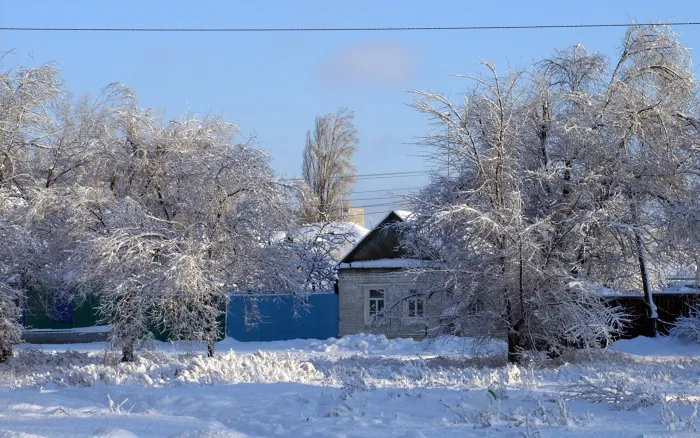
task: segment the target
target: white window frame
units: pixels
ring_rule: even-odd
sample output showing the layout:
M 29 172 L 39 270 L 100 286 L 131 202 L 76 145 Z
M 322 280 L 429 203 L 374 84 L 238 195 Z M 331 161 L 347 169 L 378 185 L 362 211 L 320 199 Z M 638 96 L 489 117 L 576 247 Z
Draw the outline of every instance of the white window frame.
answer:
M 412 321 L 421 320 L 425 319 L 426 304 L 426 300 L 424 295 L 420 295 L 418 296 L 413 296 L 405 300 L 406 304 L 405 305 L 405 314 L 408 319 Z M 415 303 L 414 307 L 415 315 L 410 315 L 410 307 L 411 301 Z M 422 304 L 421 313 L 420 315 L 417 315 L 418 305 L 419 301 Z
M 373 323 L 375 316 L 370 314 L 370 290 L 382 290 L 384 295 L 383 297 L 384 303 L 382 310 L 386 309 L 388 293 L 390 286 L 389 284 L 367 284 L 363 286 L 364 295 L 363 299 L 364 315 L 365 324 L 369 325 Z

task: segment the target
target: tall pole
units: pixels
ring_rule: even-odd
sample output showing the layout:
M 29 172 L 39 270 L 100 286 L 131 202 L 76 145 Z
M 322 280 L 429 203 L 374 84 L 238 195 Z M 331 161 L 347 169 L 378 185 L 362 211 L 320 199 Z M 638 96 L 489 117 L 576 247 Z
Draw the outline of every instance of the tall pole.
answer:
M 451 154 L 450 131 L 450 124 L 451 116 L 448 112 L 446 115 L 448 120 L 447 125 L 447 140 L 446 138 L 447 146 L 447 178 L 450 179 L 451 173 Z

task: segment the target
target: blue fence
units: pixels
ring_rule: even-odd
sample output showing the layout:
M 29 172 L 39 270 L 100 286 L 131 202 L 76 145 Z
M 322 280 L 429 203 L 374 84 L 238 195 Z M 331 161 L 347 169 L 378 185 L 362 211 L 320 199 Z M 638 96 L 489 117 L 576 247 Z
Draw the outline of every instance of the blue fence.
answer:
M 240 341 L 268 341 L 298 339 L 325 339 L 338 336 L 339 325 L 338 298 L 337 294 L 315 294 L 308 297 L 308 311 L 298 308 L 298 318 L 294 318 L 294 311 L 295 299 L 292 295 L 262 296 L 232 296 L 229 306 L 226 324 L 226 335 Z M 251 328 L 246 326 L 246 318 L 255 318 L 256 314 L 260 315 L 257 327 Z

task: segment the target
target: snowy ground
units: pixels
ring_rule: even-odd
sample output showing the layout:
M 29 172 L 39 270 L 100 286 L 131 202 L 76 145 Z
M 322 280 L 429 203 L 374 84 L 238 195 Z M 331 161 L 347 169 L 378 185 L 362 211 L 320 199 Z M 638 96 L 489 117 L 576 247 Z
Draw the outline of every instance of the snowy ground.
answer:
M 519 368 L 502 364 L 502 345 L 495 344 L 484 350 L 485 356 L 464 356 L 465 341 L 452 338 L 433 343 L 386 339 L 380 336 L 358 335 L 337 340 L 240 343 L 227 339 L 218 345 L 219 356 L 209 360 L 181 345 L 159 344 L 157 351 L 142 353 L 135 364 L 118 364 L 118 355 L 101 343 L 64 346 L 22 346 L 9 364 L 0 365 L 0 437 L 68 436 L 139 437 L 385 437 L 461 437 L 468 436 L 539 437 L 581 436 L 614 437 L 698 436 L 692 408 L 700 399 L 700 346 L 678 344 L 666 338 L 620 341 L 606 354 L 596 357 L 570 357 L 558 364 L 540 357 Z

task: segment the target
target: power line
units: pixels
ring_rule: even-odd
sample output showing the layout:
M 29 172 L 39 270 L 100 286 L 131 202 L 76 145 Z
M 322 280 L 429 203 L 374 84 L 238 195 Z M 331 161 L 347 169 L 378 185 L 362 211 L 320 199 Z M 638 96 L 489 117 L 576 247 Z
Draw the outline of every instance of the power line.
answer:
M 387 214 L 393 211 L 400 210 L 402 210 L 402 208 L 398 207 L 392 210 L 390 210 L 382 209 L 374 211 L 364 211 L 363 214 L 365 216 L 375 214 Z M 387 208 L 391 208 L 391 206 L 386 206 Z M 407 204 L 406 208 L 410 207 Z
M 395 194 L 395 195 L 379 197 L 361 198 L 350 198 L 345 200 L 348 201 L 353 201 L 351 202 L 360 201 L 372 201 L 381 200 L 396 199 L 402 196 L 406 196 L 406 194 Z
M 407 206 L 410 204 L 409 201 L 399 201 L 395 202 L 388 202 L 378 203 L 363 205 L 355 205 L 339 207 L 331 208 L 327 211 L 344 211 L 350 208 L 361 208 L 365 209 L 365 208 L 388 207 L 396 207 Z
M 401 202 L 391 202 L 377 203 L 366 205 L 353 205 L 352 208 L 366 208 L 381 207 L 404 206 L 409 205 L 409 201 L 403 201 Z
M 384 32 L 407 31 L 467 31 L 490 30 L 519 30 L 542 29 L 570 29 L 593 28 L 612 28 L 627 27 L 631 25 L 648 26 L 691 26 L 700 25 L 700 22 L 660 22 L 658 23 L 601 23 L 538 25 L 496 25 L 474 26 L 439 26 L 417 27 L 304 27 L 278 28 L 111 28 L 89 27 L 0 27 L 0 31 L 39 32 L 157 32 L 173 33 L 177 32 L 198 33 L 237 33 L 298 32 Z
M 419 176 L 426 175 L 429 173 L 427 172 L 423 173 L 410 174 L 400 175 L 394 175 L 380 176 L 370 177 L 356 178 L 356 180 L 361 181 L 367 180 L 382 179 L 405 178 L 408 177 L 415 177 Z M 342 180 L 342 177 L 338 178 Z M 352 177 L 347 177 L 350 178 L 354 178 Z
M 430 171 L 422 170 L 417 170 L 415 171 L 386 172 L 382 173 L 367 174 L 351 175 L 343 176 L 340 178 L 355 178 L 359 179 L 368 178 L 380 177 L 393 176 L 404 176 L 402 175 L 410 176 L 415 175 L 426 174 Z M 303 180 L 303 178 L 291 178 L 287 180 Z
M 348 176 L 348 178 L 353 178 L 357 180 L 377 179 L 394 178 L 398 178 L 419 176 L 426 175 L 430 174 L 430 172 L 424 170 L 422 171 L 391 172 L 385 173 L 371 174 Z
M 387 173 L 364 174 L 358 175 L 349 175 L 337 177 L 336 179 L 354 179 L 359 180 L 378 179 L 397 178 L 418 176 L 425 175 L 429 174 L 431 172 L 424 170 L 419 170 L 417 171 L 387 172 Z M 282 178 L 281 180 L 290 182 L 297 181 L 304 181 L 304 178 Z
M 377 190 L 354 191 L 353 190 L 352 194 L 365 193 L 379 193 L 381 192 L 390 193 L 393 191 L 414 190 L 422 189 L 422 187 L 412 187 L 408 188 L 396 188 Z
M 370 211 L 366 211 L 364 212 L 364 216 L 376 214 L 387 214 L 400 209 L 395 209 L 393 210 L 384 210 Z

